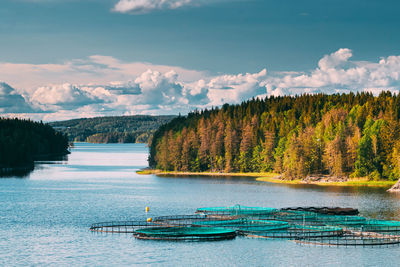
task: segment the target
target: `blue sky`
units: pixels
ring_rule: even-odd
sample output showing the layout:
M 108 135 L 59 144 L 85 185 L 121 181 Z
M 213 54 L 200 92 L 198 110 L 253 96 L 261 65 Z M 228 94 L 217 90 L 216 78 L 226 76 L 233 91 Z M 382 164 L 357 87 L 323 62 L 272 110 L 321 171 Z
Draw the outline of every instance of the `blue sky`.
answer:
M 218 105 L 224 102 L 238 102 L 257 95 L 284 94 L 321 91 L 329 93 L 369 89 L 376 91 L 386 88 L 395 91 L 399 89 L 398 66 L 397 57 L 400 53 L 400 20 L 398 14 L 400 2 L 386 0 L 306 0 L 302 1 L 286 0 L 279 1 L 259 0 L 77 0 L 2 0 L 0 7 L 0 80 L 4 84 L 0 89 L 0 112 L 6 114 L 24 114 L 29 117 L 52 120 L 83 116 L 134 114 L 142 113 L 155 114 L 187 112 L 191 109 Z M 7 95 L 21 95 L 26 102 L 20 112 L 15 108 L 11 110 L 6 107 Z M 321 69 L 320 62 L 325 56 L 335 64 L 331 66 L 336 72 Z M 153 96 L 162 95 L 165 99 L 155 102 L 145 92 Z M 31 106 L 32 113 L 27 113 L 26 104 Z M 327 75 L 335 75 L 327 79 L 322 79 Z M 98 91 L 103 88 L 103 95 Z

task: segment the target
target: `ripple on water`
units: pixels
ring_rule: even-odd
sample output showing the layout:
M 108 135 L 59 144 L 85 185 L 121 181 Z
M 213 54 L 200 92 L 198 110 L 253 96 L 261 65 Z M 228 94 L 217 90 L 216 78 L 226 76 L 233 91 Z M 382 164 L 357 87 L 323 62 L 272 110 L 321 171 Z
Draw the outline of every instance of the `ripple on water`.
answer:
M 54 265 L 61 266 L 98 266 L 143 264 L 169 266 L 191 265 L 203 266 L 208 265 L 225 266 L 229 265 L 246 266 L 340 266 L 344 265 L 367 266 L 388 266 L 397 264 L 400 247 L 376 248 L 342 248 L 299 245 L 289 241 L 240 238 L 233 240 L 213 242 L 154 242 L 134 239 L 131 235 L 105 234 L 93 233 L 88 230 L 90 224 L 101 221 L 145 219 L 150 216 L 180 214 L 192 214 L 198 207 L 211 206 L 225 206 L 237 204 L 252 206 L 283 207 L 292 206 L 342 206 L 359 208 L 363 215 L 387 219 L 400 219 L 400 196 L 386 193 L 383 189 L 304 186 L 291 186 L 257 182 L 252 179 L 236 177 L 217 178 L 203 177 L 162 177 L 138 175 L 134 171 L 147 165 L 147 148 L 143 145 L 107 145 L 78 143 L 68 157 L 68 161 L 51 164 L 45 162 L 25 179 L 0 179 L 0 266 Z M 150 211 L 147 215 L 143 209 L 150 205 Z

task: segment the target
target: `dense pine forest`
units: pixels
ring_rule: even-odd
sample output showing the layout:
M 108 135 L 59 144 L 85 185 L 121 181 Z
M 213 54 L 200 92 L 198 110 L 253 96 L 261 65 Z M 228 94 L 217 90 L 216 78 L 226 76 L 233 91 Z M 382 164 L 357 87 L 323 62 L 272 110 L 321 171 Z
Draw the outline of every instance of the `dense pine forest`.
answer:
M 86 118 L 54 122 L 50 123 L 55 129 L 67 135 L 70 141 L 78 141 L 93 143 L 147 143 L 152 136 L 153 133 L 162 125 L 172 120 L 175 116 L 154 116 L 139 115 L 135 116 L 124 116 L 106 117 Z
M 49 157 L 57 155 L 64 155 L 68 153 L 68 140 L 66 136 L 61 133 L 57 132 L 50 126 L 41 122 L 34 122 L 29 120 L 0 118 L 0 174 L 5 172 L 9 169 L 22 167 L 23 168 L 28 168 L 33 167 L 33 160 L 43 157 Z
M 178 117 L 160 128 L 154 135 L 150 151 L 149 163 L 152 168 L 173 171 L 189 171 L 198 172 L 202 171 L 221 172 L 277 172 L 288 178 L 303 178 L 309 176 L 322 174 L 339 177 L 368 177 L 372 179 L 398 179 L 400 175 L 400 96 L 387 92 L 383 92 L 378 96 L 374 96 L 370 93 L 344 94 L 327 95 L 323 94 L 275 97 L 271 96 L 264 99 L 253 99 L 237 105 L 224 105 L 220 108 L 192 112 L 186 117 Z

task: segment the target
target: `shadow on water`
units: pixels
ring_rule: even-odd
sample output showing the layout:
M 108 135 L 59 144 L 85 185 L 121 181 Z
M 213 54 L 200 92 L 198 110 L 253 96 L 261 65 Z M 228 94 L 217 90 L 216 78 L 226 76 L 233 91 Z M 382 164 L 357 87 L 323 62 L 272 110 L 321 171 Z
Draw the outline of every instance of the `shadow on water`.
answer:
M 46 155 L 47 156 L 42 156 L 37 158 L 32 164 L 27 164 L 26 166 L 22 166 L 9 168 L 4 168 L 0 169 L 0 179 L 3 178 L 26 178 L 36 169 L 40 169 L 41 164 L 63 164 L 67 162 L 68 160 L 68 155 L 58 155 L 54 156 Z
M 57 164 L 57 162 L 63 162 L 68 161 L 68 155 L 70 154 L 62 154 L 60 155 L 51 155 L 37 156 L 35 159 L 35 163 L 40 163 L 53 164 Z
M 14 177 L 21 178 L 26 178 L 34 169 L 34 164 L 31 165 L 20 167 L 6 168 L 2 168 L 0 171 L 0 178 L 16 178 Z
M 255 181 L 256 183 L 255 177 L 243 176 L 224 176 L 214 175 L 216 176 L 210 175 L 190 175 L 186 176 L 170 174 L 158 174 L 156 175 L 158 178 L 169 179 L 185 179 L 190 180 L 190 179 L 194 180 L 213 181 L 211 182 L 224 183 L 226 182 L 231 183 L 243 183 L 254 184 Z
M 254 181 L 255 179 L 255 177 L 243 176 L 235 176 L 223 175 L 225 176 L 217 175 L 200 175 L 202 174 L 196 175 L 186 175 L 188 176 L 183 175 L 165 174 L 159 174 L 155 175 L 158 177 L 173 178 L 180 178 L 189 179 L 194 178 L 199 179 L 199 178 L 207 180 L 213 180 L 217 179 L 226 180 L 233 180 L 238 179 L 243 180 Z

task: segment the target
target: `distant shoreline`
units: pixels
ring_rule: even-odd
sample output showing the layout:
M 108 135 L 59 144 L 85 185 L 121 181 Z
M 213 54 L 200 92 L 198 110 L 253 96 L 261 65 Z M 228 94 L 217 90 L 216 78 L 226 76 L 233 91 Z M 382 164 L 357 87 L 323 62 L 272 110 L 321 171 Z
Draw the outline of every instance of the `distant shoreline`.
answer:
M 323 176 L 319 177 L 315 181 L 304 179 L 296 179 L 292 180 L 282 179 L 280 174 L 274 173 L 236 173 L 202 172 L 184 172 L 166 171 L 150 169 L 144 169 L 136 172 L 138 174 L 143 175 L 147 175 L 154 174 L 158 176 L 199 176 L 222 177 L 232 176 L 235 177 L 254 177 L 256 181 L 265 182 L 296 185 L 296 184 L 307 185 L 330 186 L 344 186 L 342 187 L 351 186 L 381 187 L 385 187 L 389 188 L 394 185 L 398 181 L 378 180 L 368 180 L 368 178 L 357 178 L 339 179 L 335 177 Z

